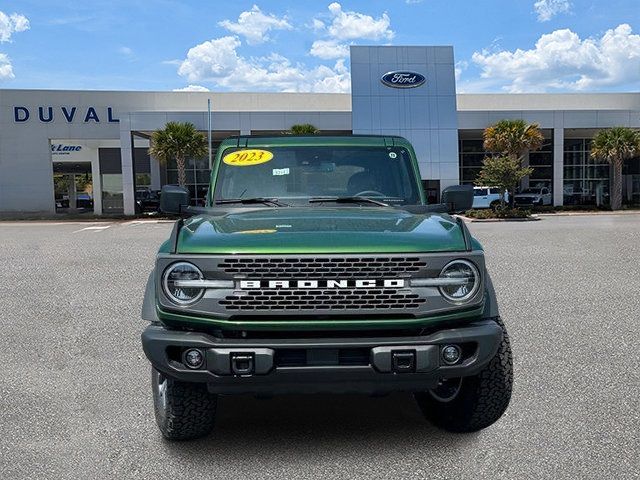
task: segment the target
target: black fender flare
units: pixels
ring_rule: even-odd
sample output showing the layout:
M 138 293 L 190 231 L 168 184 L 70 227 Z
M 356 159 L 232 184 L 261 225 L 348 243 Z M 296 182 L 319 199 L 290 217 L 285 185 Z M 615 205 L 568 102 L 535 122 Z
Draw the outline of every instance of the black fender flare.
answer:
M 499 311 L 498 304 L 494 287 L 490 276 L 487 270 L 485 268 L 485 301 L 483 313 L 483 318 L 490 318 L 499 317 Z
M 142 319 L 151 322 L 159 322 L 156 309 L 156 300 L 155 277 L 155 269 L 153 269 L 149 276 L 146 284 L 141 313 Z

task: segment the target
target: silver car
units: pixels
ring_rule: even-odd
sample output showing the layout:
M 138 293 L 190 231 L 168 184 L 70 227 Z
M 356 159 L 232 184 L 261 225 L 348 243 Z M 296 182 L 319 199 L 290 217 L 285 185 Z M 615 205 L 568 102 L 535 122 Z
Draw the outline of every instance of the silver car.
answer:
M 550 191 L 547 187 L 535 187 L 533 188 L 526 188 L 519 193 L 514 195 L 514 204 L 520 206 L 537 206 L 552 205 L 552 195 Z

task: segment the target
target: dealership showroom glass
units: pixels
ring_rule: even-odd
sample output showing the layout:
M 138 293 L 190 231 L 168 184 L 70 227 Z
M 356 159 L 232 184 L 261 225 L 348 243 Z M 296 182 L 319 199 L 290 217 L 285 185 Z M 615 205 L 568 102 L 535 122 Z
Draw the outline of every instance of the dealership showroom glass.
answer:
M 161 164 L 147 153 L 151 133 L 171 121 L 189 121 L 204 133 L 208 127 L 207 100 L 212 100 L 212 149 L 230 135 L 280 134 L 294 124 L 311 123 L 326 135 L 367 134 L 400 135 L 408 139 L 415 148 L 425 189 L 431 201 L 438 201 L 441 191 L 449 185 L 474 182 L 485 156 L 482 139 L 483 129 L 499 120 L 515 118 L 538 124 L 546 140 L 540 149 L 525 156 L 524 163 L 535 169 L 520 187 L 544 187 L 551 190 L 554 205 L 580 204 L 597 205 L 609 202 L 610 165 L 590 158 L 590 141 L 600 129 L 616 126 L 640 128 L 640 93 L 518 94 L 456 94 L 454 54 L 452 46 L 351 46 L 351 93 L 247 93 L 30 90 L 0 89 L 0 214 L 87 212 L 95 214 L 135 214 L 144 200 L 153 205 L 153 194 L 165 184 L 177 183 L 176 163 Z M 188 160 L 186 176 L 193 204 L 201 204 L 206 195 L 210 172 L 207 158 Z M 640 204 L 640 162 L 638 158 L 627 161 L 623 171 L 623 201 L 627 204 Z

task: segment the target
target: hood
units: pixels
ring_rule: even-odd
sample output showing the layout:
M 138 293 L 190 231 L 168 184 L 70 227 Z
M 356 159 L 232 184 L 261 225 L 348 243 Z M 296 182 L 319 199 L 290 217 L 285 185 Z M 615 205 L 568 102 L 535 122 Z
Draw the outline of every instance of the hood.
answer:
M 186 221 L 179 235 L 177 253 L 214 254 L 357 253 L 385 253 L 461 251 L 465 249 L 464 235 L 460 227 L 451 216 L 443 214 L 413 214 L 399 209 L 378 207 L 336 207 L 332 208 L 316 207 L 288 207 L 282 208 L 238 209 L 220 216 L 199 215 Z

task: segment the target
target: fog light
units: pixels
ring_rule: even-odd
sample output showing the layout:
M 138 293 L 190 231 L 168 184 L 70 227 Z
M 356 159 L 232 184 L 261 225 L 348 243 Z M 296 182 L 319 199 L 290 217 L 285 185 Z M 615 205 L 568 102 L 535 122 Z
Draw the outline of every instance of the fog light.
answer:
M 204 361 L 204 357 L 201 351 L 197 349 L 190 349 L 185 352 L 184 357 L 184 362 L 186 366 L 192 369 L 197 369 L 202 366 Z
M 456 345 L 448 345 L 442 348 L 442 357 L 445 363 L 449 365 L 453 365 L 459 361 L 461 357 L 461 349 Z

